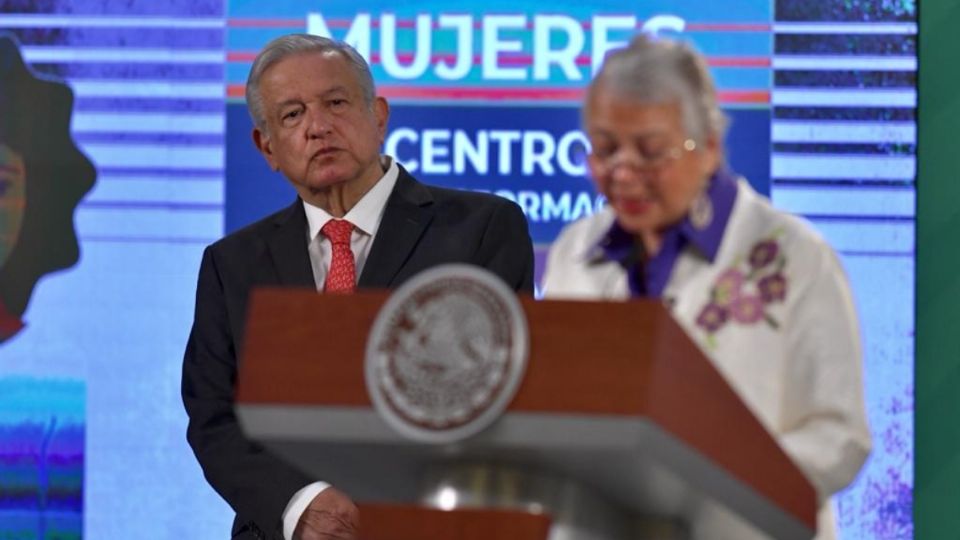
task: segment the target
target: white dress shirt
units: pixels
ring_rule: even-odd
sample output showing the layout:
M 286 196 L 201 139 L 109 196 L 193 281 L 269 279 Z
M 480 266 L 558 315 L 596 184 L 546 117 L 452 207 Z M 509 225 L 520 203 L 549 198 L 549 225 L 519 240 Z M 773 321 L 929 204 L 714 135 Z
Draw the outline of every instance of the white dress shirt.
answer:
M 386 203 L 397 181 L 399 169 L 395 161 L 387 157 L 390 163 L 384 176 L 341 218 L 350 222 L 355 227 L 351 236 L 351 248 L 355 261 L 355 276 L 359 279 L 383 215 Z M 322 290 L 332 257 L 332 247 L 330 242 L 320 231 L 327 222 L 335 218 L 323 209 L 303 201 L 308 225 L 308 250 L 316 286 L 318 291 Z
M 355 225 L 351 237 L 351 248 L 355 261 L 356 279 L 360 276 L 382 219 L 387 201 L 398 179 L 399 169 L 393 158 L 385 157 L 389 165 L 383 177 L 341 218 Z M 308 251 L 316 287 L 318 291 L 322 290 L 332 257 L 332 247 L 330 242 L 320 231 L 327 222 L 335 218 L 323 209 L 311 205 L 304 201 L 303 204 L 308 224 Z M 330 485 L 324 482 L 313 482 L 295 493 L 282 514 L 284 539 L 293 540 L 293 535 L 300 518 L 313 499 Z

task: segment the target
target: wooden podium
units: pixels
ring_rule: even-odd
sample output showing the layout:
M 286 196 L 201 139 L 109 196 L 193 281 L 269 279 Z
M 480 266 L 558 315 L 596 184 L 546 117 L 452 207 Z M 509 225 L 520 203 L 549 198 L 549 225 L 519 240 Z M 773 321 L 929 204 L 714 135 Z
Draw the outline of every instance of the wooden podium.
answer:
M 639 516 L 688 523 L 713 507 L 721 508 L 775 539 L 812 538 L 816 528 L 817 501 L 814 489 L 660 303 L 651 301 L 609 302 L 536 301 L 521 297 L 530 332 L 530 357 L 522 384 L 504 416 L 474 438 L 448 445 L 421 444 L 399 436 L 373 409 L 365 385 L 363 360 L 368 332 L 388 292 L 360 292 L 351 296 L 319 295 L 311 291 L 267 289 L 252 294 L 237 396 L 238 416 L 248 434 L 302 469 L 337 486 L 360 503 L 362 519 L 368 540 L 411 540 L 415 538 L 546 538 L 549 514 L 554 523 L 550 538 L 635 538 L 642 535 L 633 520 Z M 578 528 L 579 518 L 566 507 L 599 508 L 561 501 L 559 478 L 604 507 L 586 517 L 618 515 L 597 527 Z M 444 514 L 445 532 L 429 526 L 443 527 L 430 506 L 455 510 Z M 539 487 L 543 500 L 523 484 L 526 475 Z M 478 534 L 478 523 L 491 529 Z M 565 533 L 557 527 L 569 520 Z

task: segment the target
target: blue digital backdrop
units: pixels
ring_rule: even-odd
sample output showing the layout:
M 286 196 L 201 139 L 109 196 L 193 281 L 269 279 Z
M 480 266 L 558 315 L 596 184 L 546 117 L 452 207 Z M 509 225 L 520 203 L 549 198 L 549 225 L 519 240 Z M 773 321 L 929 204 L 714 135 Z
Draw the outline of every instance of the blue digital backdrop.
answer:
M 491 0 L 472 2 L 411 1 L 389 6 L 374 1 L 108 0 L 0 1 L 0 33 L 13 37 L 35 75 L 65 82 L 74 92 L 71 135 L 96 168 L 97 180 L 74 214 L 81 259 L 70 268 L 43 276 L 21 318 L 25 326 L 0 345 L 0 536 L 77 538 L 221 538 L 227 534 L 232 512 L 205 482 L 184 439 L 186 420 L 179 397 L 181 358 L 191 319 L 201 249 L 222 235 L 292 202 L 293 190 L 268 168 L 253 146 L 242 88 L 255 53 L 273 36 L 308 31 L 347 40 L 370 60 L 380 92 L 393 107 L 385 148 L 425 182 L 495 192 L 518 202 L 526 213 L 541 265 L 545 251 L 564 223 L 593 212 L 601 204 L 583 170 L 585 141 L 579 130 L 578 98 L 604 53 L 640 30 L 690 39 L 707 57 L 732 126 L 726 141 L 729 163 L 779 207 L 810 219 L 841 256 L 852 283 L 865 343 L 866 396 L 875 450 L 856 482 L 834 499 L 843 539 L 912 538 L 913 374 L 916 109 L 916 10 L 913 1 L 832 1 L 716 2 L 711 0 L 575 1 Z

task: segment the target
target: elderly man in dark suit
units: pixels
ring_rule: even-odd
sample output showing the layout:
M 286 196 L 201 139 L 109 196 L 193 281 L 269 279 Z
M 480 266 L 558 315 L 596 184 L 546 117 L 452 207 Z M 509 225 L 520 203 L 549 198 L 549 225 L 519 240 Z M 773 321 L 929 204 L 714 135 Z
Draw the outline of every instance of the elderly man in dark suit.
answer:
M 356 287 L 394 287 L 422 270 L 443 263 L 470 263 L 492 270 L 516 290 L 532 290 L 533 256 L 526 221 L 518 206 L 498 197 L 431 187 L 419 183 L 391 158 L 380 154 L 389 114 L 388 102 L 376 96 L 371 73 L 365 61 L 349 45 L 316 36 L 290 35 L 271 41 L 255 60 L 247 84 L 247 104 L 255 124 L 252 139 L 271 167 L 291 181 L 300 197 L 290 206 L 219 241 L 205 249 L 199 276 L 195 319 L 184 357 L 182 395 L 189 418 L 188 439 L 209 482 L 237 513 L 233 537 L 284 539 L 355 538 L 358 511 L 346 494 L 282 462 L 242 433 L 233 410 L 234 386 L 248 295 L 253 286 L 280 285 L 311 287 L 328 292 L 350 292 Z

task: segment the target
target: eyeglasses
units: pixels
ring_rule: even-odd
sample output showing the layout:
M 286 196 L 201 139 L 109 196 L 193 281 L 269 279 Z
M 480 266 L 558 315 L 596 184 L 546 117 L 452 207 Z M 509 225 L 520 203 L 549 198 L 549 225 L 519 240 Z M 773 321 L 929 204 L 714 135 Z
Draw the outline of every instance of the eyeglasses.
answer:
M 605 173 L 611 172 L 621 166 L 627 166 L 643 172 L 658 172 L 673 162 L 679 159 L 686 153 L 694 151 L 697 147 L 696 141 L 687 138 L 681 145 L 651 152 L 640 148 L 633 148 L 633 151 L 623 151 L 619 149 L 607 155 L 601 155 L 595 152 L 588 153 L 588 159 L 594 168 Z

